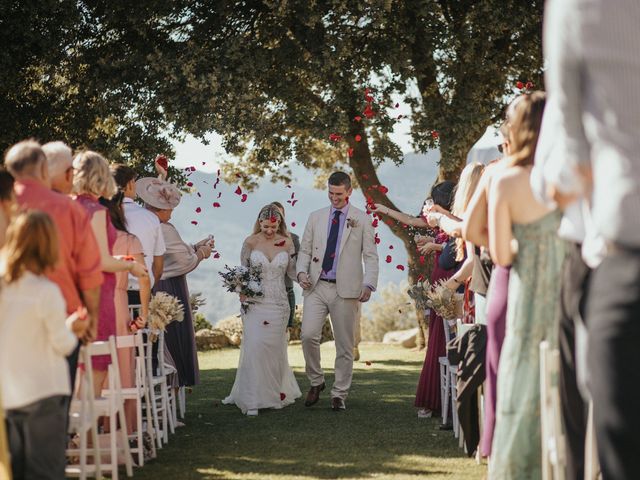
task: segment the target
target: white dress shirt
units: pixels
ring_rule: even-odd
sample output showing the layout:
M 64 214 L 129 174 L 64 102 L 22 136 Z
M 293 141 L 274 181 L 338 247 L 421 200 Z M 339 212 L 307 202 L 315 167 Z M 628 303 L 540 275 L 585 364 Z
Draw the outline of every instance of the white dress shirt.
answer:
M 157 216 L 148 210 L 142 207 L 129 198 L 124 198 L 123 205 L 127 230 L 138 238 L 142 245 L 146 267 L 149 273 L 152 288 L 154 284 L 154 278 L 152 270 L 153 260 L 154 256 L 163 256 L 166 250 L 160 222 Z M 139 290 L 138 280 L 130 274 L 128 290 Z
M 66 326 L 66 306 L 59 287 L 45 277 L 26 272 L 15 282 L 3 286 L 0 292 L 0 380 L 2 404 L 4 409 L 16 409 L 55 395 L 70 395 L 70 381 L 68 367 L 65 357 L 71 353 L 77 344 L 77 339 Z
M 556 103 L 561 117 L 557 132 L 563 139 L 563 151 L 559 159 L 575 171 L 575 166 L 591 164 L 594 181 L 592 200 L 593 223 L 595 230 L 607 240 L 627 247 L 640 248 L 640 137 L 640 91 L 637 80 L 640 76 L 640 2 L 633 0 L 548 0 L 545 12 L 544 49 L 548 68 L 545 74 L 547 88 Z

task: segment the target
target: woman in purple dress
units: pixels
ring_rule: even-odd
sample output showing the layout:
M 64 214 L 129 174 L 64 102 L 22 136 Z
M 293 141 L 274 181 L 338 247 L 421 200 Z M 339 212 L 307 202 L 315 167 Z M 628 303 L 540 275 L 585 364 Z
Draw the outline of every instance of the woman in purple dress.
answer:
M 91 225 L 100 249 L 103 274 L 103 282 L 100 293 L 99 317 L 97 323 L 97 331 L 93 337 L 97 340 L 106 340 L 112 335 L 116 336 L 115 287 L 116 283 L 115 272 L 127 271 L 138 277 L 148 276 L 146 268 L 142 265 L 112 256 L 112 251 L 118 232 L 112 224 L 106 208 L 99 203 L 99 197 L 111 198 L 117 190 L 107 162 L 100 154 L 90 151 L 86 151 L 77 155 L 73 161 L 74 173 L 74 188 L 75 198 L 87 211 L 91 219 Z M 100 395 L 107 376 L 107 370 L 110 360 L 106 355 L 93 358 L 92 364 L 94 383 L 94 392 L 96 396 Z

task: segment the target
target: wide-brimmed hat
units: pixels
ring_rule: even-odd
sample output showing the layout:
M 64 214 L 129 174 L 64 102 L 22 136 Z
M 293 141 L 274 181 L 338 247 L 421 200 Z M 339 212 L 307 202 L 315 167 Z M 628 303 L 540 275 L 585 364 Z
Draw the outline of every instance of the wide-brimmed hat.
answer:
M 159 209 L 167 210 L 176 208 L 180 202 L 181 198 L 181 193 L 176 186 L 164 180 L 153 177 L 145 177 L 136 181 L 136 193 L 146 204 Z

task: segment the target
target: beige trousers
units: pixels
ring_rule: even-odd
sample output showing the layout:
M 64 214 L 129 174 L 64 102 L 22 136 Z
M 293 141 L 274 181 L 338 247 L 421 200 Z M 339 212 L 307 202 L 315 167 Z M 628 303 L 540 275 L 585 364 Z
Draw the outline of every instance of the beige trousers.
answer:
M 320 343 L 322 330 L 327 314 L 329 314 L 334 335 L 336 348 L 335 371 L 335 380 L 331 392 L 331 397 L 346 398 L 351 384 L 353 367 L 353 352 L 355 336 L 356 317 L 359 306 L 359 299 L 346 299 L 338 296 L 335 283 L 319 281 L 314 290 L 304 298 L 301 338 L 306 367 L 306 373 L 313 387 L 324 383 L 324 375 L 321 365 Z

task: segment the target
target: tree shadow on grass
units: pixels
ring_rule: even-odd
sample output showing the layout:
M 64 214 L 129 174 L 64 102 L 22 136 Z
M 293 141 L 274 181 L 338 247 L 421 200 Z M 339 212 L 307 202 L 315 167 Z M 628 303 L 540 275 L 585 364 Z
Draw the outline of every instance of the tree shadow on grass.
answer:
M 344 412 L 333 412 L 329 407 L 329 387 L 323 394 L 319 403 L 311 408 L 304 407 L 302 399 L 282 410 L 264 410 L 256 418 L 247 418 L 234 406 L 221 404 L 221 400 L 229 393 L 235 377 L 235 369 L 213 369 L 201 371 L 202 384 L 188 397 L 187 427 L 179 429 L 168 446 L 158 452 L 158 460 L 135 472 L 138 478 L 205 479 L 240 478 L 262 478 L 281 475 L 321 479 L 370 477 L 447 475 L 453 472 L 443 468 L 443 462 L 464 457 L 451 433 L 438 431 L 438 419 L 417 419 L 413 405 L 417 376 L 416 371 L 358 370 L 354 372 L 353 387 Z M 309 384 L 302 372 L 295 374 L 304 394 Z M 328 388 L 334 380 L 330 370 L 326 376 Z

